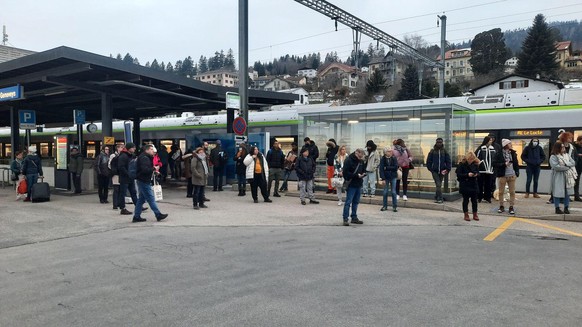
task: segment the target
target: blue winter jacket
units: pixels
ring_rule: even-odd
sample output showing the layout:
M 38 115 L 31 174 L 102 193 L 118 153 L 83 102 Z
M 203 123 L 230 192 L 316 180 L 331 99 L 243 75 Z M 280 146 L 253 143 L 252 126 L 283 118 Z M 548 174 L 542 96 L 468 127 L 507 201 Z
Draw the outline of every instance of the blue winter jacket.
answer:
M 397 177 L 397 173 L 396 172 L 399 168 L 397 160 L 393 155 L 389 158 L 385 156 L 381 156 L 383 157 L 380 160 L 379 170 L 380 178 L 383 180 L 391 180 Z
M 546 157 L 544 152 L 541 146 L 537 145 L 538 146 L 534 146 L 531 144 L 527 146 L 526 146 L 523 151 L 521 155 L 521 159 L 528 165 L 538 166 L 542 164 L 544 161 Z

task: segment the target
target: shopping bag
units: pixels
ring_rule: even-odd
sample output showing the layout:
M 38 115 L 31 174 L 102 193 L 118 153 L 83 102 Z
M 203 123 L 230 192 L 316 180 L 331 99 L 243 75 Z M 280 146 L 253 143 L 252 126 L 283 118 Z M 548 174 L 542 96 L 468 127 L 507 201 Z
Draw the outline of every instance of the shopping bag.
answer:
M 163 194 L 162 187 L 157 181 L 157 179 L 154 179 L 154 183 L 153 188 L 155 200 L 156 202 L 164 200 L 163 199 Z
M 344 178 L 342 177 L 333 177 L 331 181 L 332 186 L 335 188 L 342 187 L 344 183 Z
M 397 180 L 401 180 L 402 178 L 402 171 L 399 167 L 399 169 L 397 169 Z

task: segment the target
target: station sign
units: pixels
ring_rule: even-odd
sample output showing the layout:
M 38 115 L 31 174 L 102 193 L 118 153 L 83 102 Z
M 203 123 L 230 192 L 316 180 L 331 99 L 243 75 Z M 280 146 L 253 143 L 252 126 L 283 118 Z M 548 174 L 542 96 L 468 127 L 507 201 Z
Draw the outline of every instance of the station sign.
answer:
M 20 129 L 36 129 L 36 115 L 34 110 L 19 110 L 19 125 Z
M 85 110 L 74 110 L 74 124 L 85 124 L 86 120 Z
M 230 92 L 226 92 L 226 108 L 229 109 L 239 109 L 240 111 L 240 97 L 238 93 Z
M 540 137 L 546 136 L 547 137 L 551 136 L 551 130 L 513 130 L 511 131 L 510 132 L 510 137 L 519 137 L 523 136 L 527 137 L 531 137 L 535 136 Z
M 8 87 L 0 89 L 0 101 L 8 101 L 19 100 L 24 98 L 24 95 L 23 86 L 19 85 L 15 85 L 17 86 Z

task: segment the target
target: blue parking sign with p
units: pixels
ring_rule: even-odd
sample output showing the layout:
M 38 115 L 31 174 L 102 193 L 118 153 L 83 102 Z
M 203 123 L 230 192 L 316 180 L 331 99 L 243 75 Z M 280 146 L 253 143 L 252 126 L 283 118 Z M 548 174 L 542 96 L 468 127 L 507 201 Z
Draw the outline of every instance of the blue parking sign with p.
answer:
M 20 110 L 19 113 L 19 124 L 20 129 L 35 129 L 36 127 L 36 118 L 35 111 L 33 110 Z
M 86 119 L 85 116 L 85 110 L 74 110 L 74 124 L 85 124 Z

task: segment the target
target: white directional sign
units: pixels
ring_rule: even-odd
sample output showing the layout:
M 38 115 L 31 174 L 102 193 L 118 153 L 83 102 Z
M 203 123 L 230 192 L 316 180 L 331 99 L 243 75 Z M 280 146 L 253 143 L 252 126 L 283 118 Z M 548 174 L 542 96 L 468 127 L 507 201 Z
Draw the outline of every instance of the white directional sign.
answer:
M 235 135 L 235 142 L 237 145 L 241 143 L 246 143 L 248 140 L 248 136 L 240 135 Z

